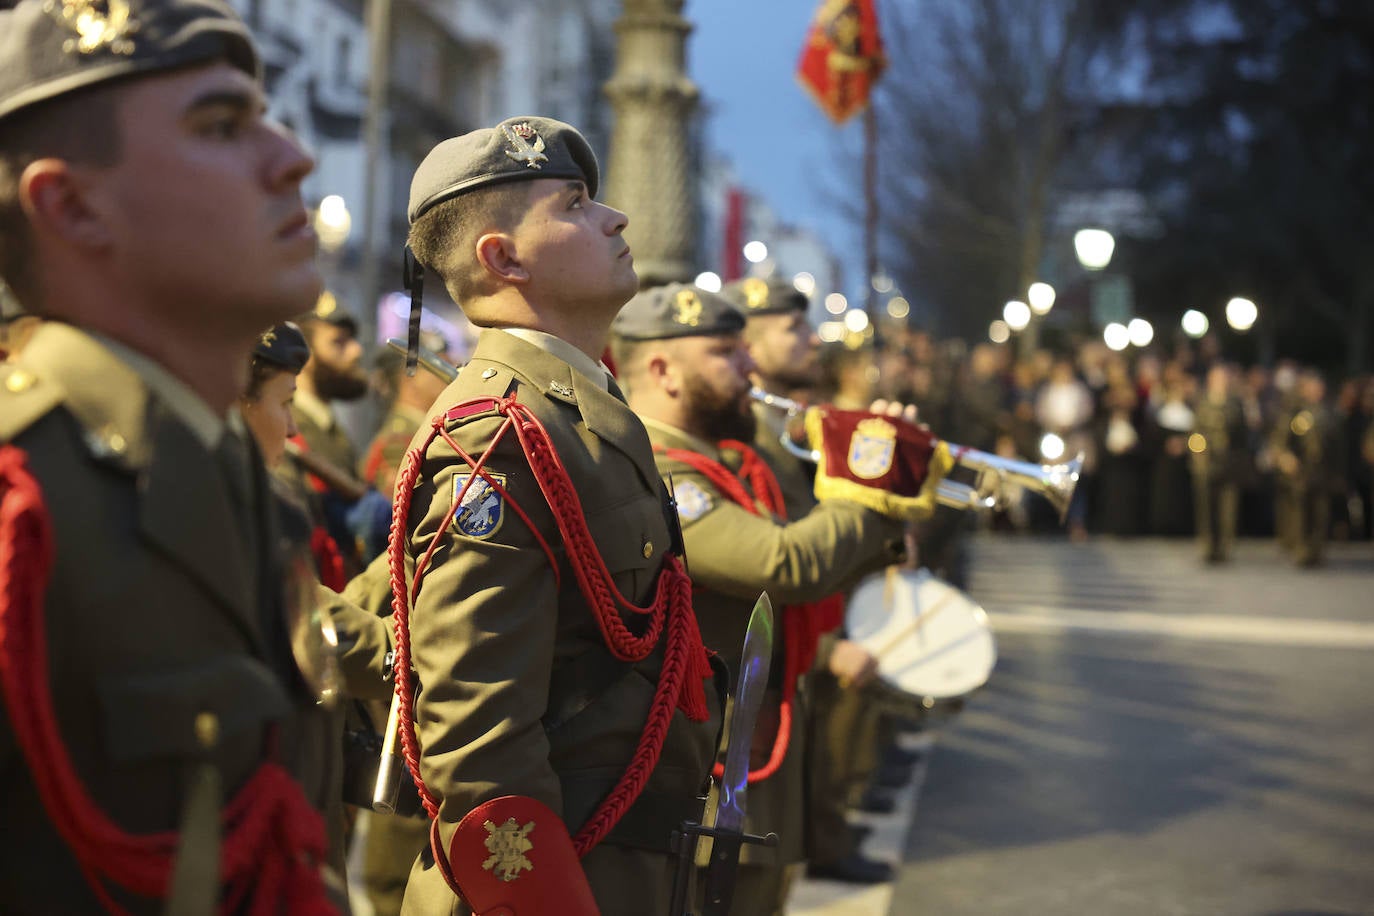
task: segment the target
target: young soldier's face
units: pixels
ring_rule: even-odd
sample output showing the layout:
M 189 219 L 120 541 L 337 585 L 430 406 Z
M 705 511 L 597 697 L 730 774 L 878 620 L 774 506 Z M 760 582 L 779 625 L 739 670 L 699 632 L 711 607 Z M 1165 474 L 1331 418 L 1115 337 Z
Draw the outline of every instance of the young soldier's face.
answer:
M 584 308 L 615 312 L 638 290 L 638 280 L 629 248 L 621 235 L 628 222 L 626 214 L 591 199 L 582 181 L 560 179 L 538 179 L 530 189 L 530 207 L 515 232 L 517 257 L 529 273 L 529 294 L 538 301 L 563 303 L 570 313 Z
M 194 324 L 205 332 L 239 334 L 281 321 L 312 307 L 322 285 L 315 261 L 316 240 L 301 198 L 300 182 L 313 168 L 313 160 L 278 124 L 265 118 L 261 87 L 242 71 L 222 62 L 132 81 L 120 97 L 118 114 L 124 149 L 118 165 L 90 173 L 90 203 L 109 228 L 110 250 L 128 294 L 162 312 L 158 319 Z

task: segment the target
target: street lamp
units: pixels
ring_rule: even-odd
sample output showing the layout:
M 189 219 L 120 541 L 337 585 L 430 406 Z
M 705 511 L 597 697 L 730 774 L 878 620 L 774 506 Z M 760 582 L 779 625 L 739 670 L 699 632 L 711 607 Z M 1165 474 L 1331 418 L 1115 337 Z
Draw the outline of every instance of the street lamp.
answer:
M 858 334 L 863 332 L 869 326 L 869 318 L 866 312 L 861 309 L 856 308 L 846 312 L 843 317 L 843 322 L 846 329 L 852 333 Z
M 1254 302 L 1246 298 L 1237 297 L 1231 299 L 1227 304 L 1225 309 L 1227 321 L 1231 328 L 1242 333 L 1251 329 L 1257 320 L 1258 310 Z
M 1031 309 L 1026 303 L 1016 300 L 1011 300 L 1005 304 L 1003 312 L 1003 319 L 1009 328 L 1014 331 L 1024 330 L 1031 321 Z
M 996 319 L 990 323 L 989 330 L 989 339 L 992 343 L 999 344 L 1006 343 L 1010 338 L 1011 334 L 1011 330 L 1006 322 L 1001 319 Z
M 698 287 L 709 292 L 719 292 L 722 287 L 722 281 L 719 275 L 712 271 L 705 271 L 698 274 L 693 283 Z
M 796 274 L 793 278 L 793 287 L 804 295 L 810 296 L 815 289 L 816 283 L 814 276 L 811 273 L 803 271 Z
M 1142 348 L 1149 345 L 1153 338 L 1154 332 L 1151 323 L 1142 318 L 1134 318 L 1129 323 L 1127 327 L 1129 341 L 1131 345 Z
M 1108 231 L 1100 229 L 1083 229 L 1074 234 L 1074 244 L 1076 255 L 1081 265 L 1088 270 L 1102 270 L 1109 264 L 1114 251 L 1115 241 L 1113 237 Z
M 1056 298 L 1056 291 L 1050 284 L 1042 282 L 1035 282 L 1030 285 L 1027 292 L 1028 303 L 1031 310 L 1036 316 L 1043 316 L 1049 313 L 1052 308 Z
M 1117 322 L 1111 322 L 1105 326 L 1103 333 L 1104 342 L 1109 349 L 1119 352 L 1126 349 L 1130 342 L 1130 333 L 1127 327 Z
M 890 317 L 897 319 L 904 319 L 909 315 L 910 309 L 909 301 L 905 297 L 899 296 L 894 296 L 887 302 L 887 311 Z
M 1182 317 L 1181 325 L 1184 332 L 1191 338 L 1202 338 L 1207 332 L 1210 324 L 1206 315 L 1196 310 L 1189 309 Z
M 328 195 L 322 199 L 315 214 L 313 225 L 321 247 L 327 254 L 336 251 L 346 242 L 351 230 L 352 219 L 344 198 L 338 195 Z
M 763 262 L 768 256 L 768 248 L 764 242 L 757 240 L 752 240 L 744 245 L 743 250 L 744 257 L 752 263 L 757 264 Z
M 848 303 L 846 297 L 841 293 L 833 292 L 826 296 L 824 303 L 827 312 L 834 315 L 841 315 L 848 309 Z

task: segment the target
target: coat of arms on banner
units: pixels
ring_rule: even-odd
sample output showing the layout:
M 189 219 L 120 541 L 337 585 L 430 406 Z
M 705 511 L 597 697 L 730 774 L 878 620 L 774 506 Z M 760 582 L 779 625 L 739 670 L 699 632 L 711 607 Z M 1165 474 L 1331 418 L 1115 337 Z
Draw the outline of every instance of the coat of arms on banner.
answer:
M 488 539 L 499 530 L 504 516 L 504 497 L 480 474 L 463 496 L 462 503 L 454 518 L 454 523 L 461 534 L 478 539 Z M 453 498 L 456 502 L 472 474 L 468 473 L 455 474 Z M 504 488 L 506 484 L 506 475 L 491 473 L 485 475 Z
M 848 452 L 848 466 L 851 473 L 857 478 L 869 480 L 883 476 L 891 468 L 895 453 L 897 431 L 894 425 L 878 417 L 870 417 L 858 423 L 852 436 Z

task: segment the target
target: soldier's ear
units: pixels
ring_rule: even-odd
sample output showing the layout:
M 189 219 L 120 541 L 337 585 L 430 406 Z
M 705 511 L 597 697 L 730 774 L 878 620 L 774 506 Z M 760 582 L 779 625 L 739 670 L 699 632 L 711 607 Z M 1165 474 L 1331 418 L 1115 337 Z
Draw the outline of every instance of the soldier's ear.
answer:
M 527 282 L 530 278 L 529 272 L 519 259 L 513 238 L 505 233 L 492 232 L 483 235 L 476 241 L 475 252 L 478 261 L 491 276 L 506 283 L 522 284 Z
M 667 353 L 662 351 L 656 351 L 650 353 L 644 363 L 646 376 L 651 384 L 662 392 L 671 396 L 676 396 L 680 393 L 682 386 L 681 375 L 676 366 Z
M 103 218 L 91 183 L 85 180 L 80 171 L 60 158 L 44 158 L 29 163 L 21 173 L 18 185 L 19 204 L 30 224 L 35 237 L 40 240 L 45 238 L 89 251 L 105 248 L 113 242 L 111 228 Z

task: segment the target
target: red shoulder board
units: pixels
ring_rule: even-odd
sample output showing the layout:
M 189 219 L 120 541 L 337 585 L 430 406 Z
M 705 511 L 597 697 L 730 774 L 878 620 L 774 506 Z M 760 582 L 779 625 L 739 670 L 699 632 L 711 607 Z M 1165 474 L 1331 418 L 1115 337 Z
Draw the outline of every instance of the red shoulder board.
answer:
M 448 862 L 455 885 L 477 916 L 538 916 L 555 912 L 563 916 L 599 916 L 599 911 L 564 822 L 551 808 L 534 798 L 523 796 L 503 796 L 489 801 L 470 811 L 458 825 L 448 848 Z
M 459 404 L 445 412 L 443 418 L 445 423 L 467 419 L 480 414 L 495 411 L 500 403 L 500 399 L 492 398 L 475 398 Z

